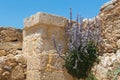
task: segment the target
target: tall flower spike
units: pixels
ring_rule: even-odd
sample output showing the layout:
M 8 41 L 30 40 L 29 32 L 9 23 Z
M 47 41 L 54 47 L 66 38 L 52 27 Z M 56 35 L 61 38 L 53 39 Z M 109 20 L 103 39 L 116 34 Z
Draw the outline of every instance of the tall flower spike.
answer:
M 70 8 L 70 28 L 72 28 L 72 8 Z
M 90 23 L 88 18 L 87 30 L 87 38 L 89 42 L 91 36 L 90 35 Z
M 76 23 L 77 21 L 76 26 L 78 27 L 79 26 L 78 21 L 78 17 L 79 15 L 77 13 Z
M 61 47 L 59 46 L 58 48 L 56 42 L 54 35 L 52 35 L 52 39 L 54 47 L 55 47 L 56 51 L 60 57 L 64 60 L 66 59 L 62 56 L 61 55 L 59 50 L 61 49 L 57 49 Z
M 77 16 L 76 23 L 77 21 L 76 25 L 76 29 L 75 27 L 76 31 L 76 47 L 78 50 L 80 40 L 79 37 L 80 30 L 79 29 L 78 17 L 79 15 L 77 13 Z
M 80 15 L 80 32 L 82 32 L 83 28 L 83 19 Z

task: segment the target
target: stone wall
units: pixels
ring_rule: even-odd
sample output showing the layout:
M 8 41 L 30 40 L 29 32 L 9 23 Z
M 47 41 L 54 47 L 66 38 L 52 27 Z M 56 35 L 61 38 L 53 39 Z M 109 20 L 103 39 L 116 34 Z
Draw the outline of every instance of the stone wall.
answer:
M 120 1 L 118 0 L 112 0 L 108 2 L 101 7 L 101 10 L 99 15 L 102 21 L 102 32 L 103 42 L 102 46 L 103 44 L 102 54 L 104 55 L 100 56 L 99 55 L 100 63 L 96 65 L 95 65 L 93 69 L 94 73 L 98 79 L 99 80 L 114 80 L 115 75 L 114 74 L 112 75 L 111 76 L 109 72 L 111 72 L 109 71 L 113 72 L 118 69 L 119 69 L 120 63 Z M 117 76 L 118 80 L 120 80 L 120 79 L 119 75 L 118 78 Z
M 6 28 L 0 27 L 0 80 L 25 80 L 26 76 L 26 60 L 23 55 L 22 52 L 22 30 L 18 29 L 10 28 Z
M 60 45 L 62 49 L 61 54 L 65 55 L 64 54 L 66 50 L 67 46 L 67 45 L 65 33 L 65 28 L 67 25 L 68 20 L 65 18 L 59 16 L 43 13 L 38 13 L 34 15 L 26 19 L 25 19 L 24 23 L 25 21 L 24 26 L 25 26 L 23 32 L 23 53 L 25 54 L 27 61 L 27 80 L 73 80 L 71 76 L 67 73 L 63 66 L 64 64 L 64 62 L 59 56 L 56 52 L 55 45 L 54 47 L 53 41 L 53 37 L 55 38 L 57 45 L 58 43 L 57 48 Z

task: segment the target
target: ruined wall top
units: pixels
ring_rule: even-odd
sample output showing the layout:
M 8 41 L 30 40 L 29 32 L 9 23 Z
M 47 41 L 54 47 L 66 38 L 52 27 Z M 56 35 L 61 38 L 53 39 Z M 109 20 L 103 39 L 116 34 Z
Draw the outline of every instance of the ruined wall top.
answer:
M 59 16 L 49 14 L 40 12 L 36 13 L 38 14 L 33 15 L 28 18 L 27 17 L 24 21 L 24 27 L 26 28 L 30 27 L 28 28 L 38 25 L 48 25 L 52 26 L 65 27 L 67 24 L 68 20 L 66 18 Z
M 119 6 L 120 2 L 120 0 L 111 0 L 108 2 L 106 2 L 103 6 L 102 5 L 100 10 L 103 12 L 109 12 L 109 11 L 114 9 L 115 8 L 117 7 L 115 6 Z

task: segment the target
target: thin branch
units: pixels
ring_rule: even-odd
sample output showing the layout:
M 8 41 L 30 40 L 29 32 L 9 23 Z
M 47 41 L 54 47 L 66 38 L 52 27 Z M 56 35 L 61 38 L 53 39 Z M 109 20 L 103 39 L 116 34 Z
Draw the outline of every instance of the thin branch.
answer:
M 66 59 L 62 56 L 61 55 L 61 54 L 58 48 L 57 47 L 55 37 L 53 35 L 52 40 L 53 40 L 53 44 L 57 52 L 62 59 L 64 60 Z

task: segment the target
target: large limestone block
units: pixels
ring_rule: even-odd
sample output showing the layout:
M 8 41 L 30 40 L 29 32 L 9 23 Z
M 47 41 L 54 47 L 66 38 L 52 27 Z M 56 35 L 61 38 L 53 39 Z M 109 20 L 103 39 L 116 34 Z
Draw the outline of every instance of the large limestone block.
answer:
M 38 56 L 27 56 L 27 70 L 39 70 L 40 66 L 40 60 Z
M 64 65 L 64 61 L 57 53 L 55 54 L 49 54 L 49 66 L 48 66 L 50 70 L 62 71 L 64 68 L 63 69 Z
M 33 71 L 29 70 L 31 71 L 27 71 L 27 80 L 42 80 L 41 77 L 41 72 L 38 70 L 31 70 Z
M 17 49 L 21 49 L 22 47 L 22 42 L 2 42 L 4 43 L 0 43 L 0 49 L 12 49 L 10 48 Z
M 57 72 L 45 71 L 42 75 L 42 76 L 41 80 L 73 80 L 73 79 L 69 74 L 69 78 L 68 75 L 66 76 L 65 72 L 60 71 L 62 72 Z
M 49 55 L 47 54 L 41 54 L 37 55 L 27 56 L 27 70 L 41 70 L 39 71 L 44 70 L 47 68 L 48 61 L 49 59 Z
M 44 13 L 40 12 L 38 12 L 38 13 L 30 17 L 25 19 L 24 22 L 24 24 L 25 28 L 34 26 L 35 25 L 50 25 L 54 26 L 65 27 L 67 24 L 67 19 L 63 17 L 49 14 Z

